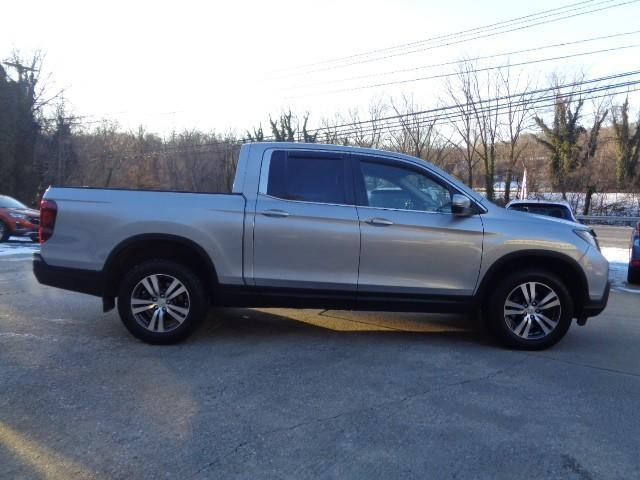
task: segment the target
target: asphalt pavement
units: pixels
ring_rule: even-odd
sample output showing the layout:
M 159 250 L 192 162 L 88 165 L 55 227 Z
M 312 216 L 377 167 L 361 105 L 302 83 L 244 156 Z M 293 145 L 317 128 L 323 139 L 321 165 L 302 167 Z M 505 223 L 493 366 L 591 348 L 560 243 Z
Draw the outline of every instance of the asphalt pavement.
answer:
M 102 314 L 100 299 L 37 285 L 27 254 L 0 256 L 0 478 L 204 479 L 209 478 L 358 478 L 375 479 L 408 478 L 564 479 L 637 478 L 640 467 L 640 347 L 640 294 L 615 288 L 606 311 L 583 327 L 574 325 L 563 341 L 548 351 L 529 353 L 504 349 L 476 328 L 475 319 L 448 315 L 360 313 L 338 311 L 225 309 L 212 311 L 203 329 L 178 346 L 158 347 L 142 344 L 127 333 L 114 312 Z
M 596 232 L 599 241 L 601 245 L 609 247 L 629 248 L 631 236 L 633 229 L 632 227 L 610 226 L 598 225 L 596 226 L 592 226 Z

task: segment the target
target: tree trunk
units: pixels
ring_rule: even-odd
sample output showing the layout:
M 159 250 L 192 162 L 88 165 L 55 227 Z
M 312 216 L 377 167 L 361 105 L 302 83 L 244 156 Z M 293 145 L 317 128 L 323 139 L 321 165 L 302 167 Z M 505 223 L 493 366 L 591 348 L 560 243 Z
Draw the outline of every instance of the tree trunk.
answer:
M 495 196 L 494 191 L 495 169 L 495 160 L 493 156 L 493 152 L 490 151 L 484 163 L 485 165 L 485 181 L 486 195 L 489 200 L 493 201 Z
M 108 188 L 110 185 L 112 177 L 113 169 L 114 168 L 110 168 L 108 172 L 107 178 L 105 182 L 104 188 Z
M 486 195 L 487 199 L 493 201 L 494 197 L 494 193 L 493 176 L 489 170 L 488 168 L 485 174 L 485 181 Z
M 506 172 L 505 183 L 504 198 L 505 206 L 510 200 L 510 191 L 513 173 L 511 168 L 508 168 Z
M 589 215 L 590 208 L 591 206 L 591 202 L 593 194 L 597 191 L 594 185 L 588 185 L 586 189 L 585 196 L 585 200 L 583 210 L 583 215 Z

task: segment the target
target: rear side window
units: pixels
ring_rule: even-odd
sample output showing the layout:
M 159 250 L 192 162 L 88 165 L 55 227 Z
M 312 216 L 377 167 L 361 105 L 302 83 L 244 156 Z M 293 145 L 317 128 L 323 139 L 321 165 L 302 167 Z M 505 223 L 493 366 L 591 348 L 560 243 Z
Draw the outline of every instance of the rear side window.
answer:
M 290 155 L 283 151 L 277 151 L 272 154 L 270 162 L 267 189 L 267 194 L 282 199 L 322 203 L 347 204 L 345 185 L 345 163 L 343 159 L 318 156 L 296 156 Z

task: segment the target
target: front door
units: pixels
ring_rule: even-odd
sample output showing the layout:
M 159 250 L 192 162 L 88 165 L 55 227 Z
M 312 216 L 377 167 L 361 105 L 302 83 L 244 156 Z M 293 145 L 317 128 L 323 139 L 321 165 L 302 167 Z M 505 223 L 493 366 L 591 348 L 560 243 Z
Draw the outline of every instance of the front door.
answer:
M 358 293 L 379 292 L 420 295 L 448 295 L 463 296 L 472 295 L 475 289 L 482 257 L 483 226 L 480 216 L 459 217 L 451 214 L 451 196 L 456 190 L 441 178 L 425 169 L 407 162 L 361 155 L 355 156 L 357 208 L 361 227 L 361 248 Z

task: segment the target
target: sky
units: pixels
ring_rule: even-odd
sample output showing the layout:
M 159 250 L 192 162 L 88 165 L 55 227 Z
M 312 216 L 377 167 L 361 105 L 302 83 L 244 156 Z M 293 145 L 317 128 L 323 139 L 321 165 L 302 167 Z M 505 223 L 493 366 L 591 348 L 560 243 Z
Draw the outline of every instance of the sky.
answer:
M 626 5 L 547 24 L 437 48 L 423 49 L 435 43 L 421 44 L 423 51 L 362 63 L 367 57 L 353 57 L 346 66 L 326 61 L 474 28 L 576 3 L 580 0 L 520 2 L 501 0 L 449 0 L 442 2 L 412 0 L 235 1 L 118 1 L 100 2 L 31 0 L 27 2 L 3 2 L 0 23 L 0 60 L 7 59 L 14 48 L 26 55 L 40 48 L 45 54 L 45 71 L 51 74 L 49 90 L 64 89 L 64 97 L 72 113 L 87 122 L 108 118 L 117 120 L 125 129 L 145 125 L 148 130 L 164 134 L 174 129 L 190 128 L 240 131 L 259 125 L 267 126 L 269 117 L 289 108 L 296 114 L 310 113 L 312 126 L 325 117 L 357 108 L 365 119 L 370 102 L 410 95 L 416 103 L 427 108 L 447 102 L 442 78 L 365 88 L 371 85 L 453 72 L 453 65 L 425 68 L 394 74 L 388 72 L 456 61 L 461 58 L 493 54 L 639 30 L 640 4 L 637 0 Z M 592 77 L 640 69 L 640 32 L 620 37 L 490 59 L 483 64 L 501 65 L 565 55 L 569 58 L 517 67 L 523 75 L 532 77 L 537 84 L 545 85 L 553 71 L 570 78 L 579 70 Z M 629 0 L 593 0 L 593 9 L 623 3 Z M 623 46 L 632 48 L 582 56 L 575 54 Z

